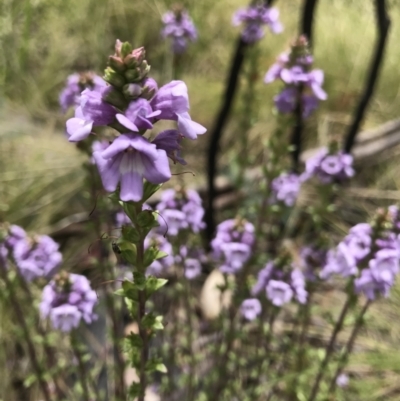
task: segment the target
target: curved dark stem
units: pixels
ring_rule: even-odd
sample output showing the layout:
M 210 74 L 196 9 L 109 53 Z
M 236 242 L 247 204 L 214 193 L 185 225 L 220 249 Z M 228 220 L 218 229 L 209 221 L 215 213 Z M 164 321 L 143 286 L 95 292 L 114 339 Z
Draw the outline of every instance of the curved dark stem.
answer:
M 236 45 L 236 49 L 232 59 L 230 72 L 228 78 L 221 108 L 220 109 L 212 131 L 209 146 L 207 151 L 208 157 L 207 177 L 208 183 L 208 194 L 207 209 L 205 219 L 207 225 L 206 232 L 208 242 L 210 242 L 215 229 L 214 212 L 214 201 L 216 194 L 215 183 L 215 179 L 217 172 L 217 157 L 220 149 L 219 148 L 221 138 L 224 127 L 228 119 L 231 108 L 237 88 L 238 79 L 243 63 L 245 52 L 248 45 L 239 37 Z M 265 4 L 268 6 L 272 4 L 274 0 L 265 0 Z
M 292 153 L 293 165 L 293 169 L 295 172 L 298 168 L 301 150 L 301 146 L 302 134 L 304 126 L 303 121 L 303 110 L 302 106 L 301 97 L 303 91 L 303 87 L 304 86 L 300 85 L 298 91 L 297 105 L 294 114 L 295 119 L 295 123 L 292 134 L 291 139 L 291 144 L 293 149 Z M 314 17 L 314 13 L 317 0 L 305 0 L 302 17 L 300 29 L 300 34 L 305 36 L 311 46 L 312 38 L 312 32 Z
M 314 16 L 314 12 L 317 1 L 318 0 L 306 0 L 304 6 L 301 25 L 301 33 L 307 37 L 308 41 L 311 46 L 312 40 L 312 31 Z
M 390 26 L 390 20 L 386 10 L 386 0 L 375 0 L 375 5 L 376 19 L 379 35 L 376 46 L 375 53 L 372 59 L 368 80 L 367 80 L 364 92 L 362 96 L 355 114 L 354 119 L 345 138 L 344 149 L 345 153 L 350 153 L 353 146 L 361 123 L 367 107 L 374 90 L 378 76 L 384 53 L 388 31 Z

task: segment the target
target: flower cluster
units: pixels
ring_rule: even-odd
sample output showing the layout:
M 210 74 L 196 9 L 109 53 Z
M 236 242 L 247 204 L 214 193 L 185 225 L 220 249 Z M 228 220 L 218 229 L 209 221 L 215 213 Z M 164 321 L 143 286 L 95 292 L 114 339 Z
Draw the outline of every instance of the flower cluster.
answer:
M 184 274 L 185 278 L 189 280 L 193 280 L 201 274 L 202 270 L 202 263 L 204 263 L 208 260 L 203 250 L 200 248 L 184 246 L 180 246 L 179 255 L 176 256 L 176 262 L 182 264 L 184 269 Z
M 272 194 L 270 201 L 273 203 L 280 202 L 284 203 L 287 207 L 292 207 L 295 203 L 299 194 L 302 180 L 302 177 L 294 173 L 283 173 L 277 177 L 271 182 L 271 186 Z
M 43 318 L 49 318 L 54 328 L 66 332 L 78 327 L 82 319 L 87 323 L 90 323 L 97 318 L 93 311 L 94 307 L 97 302 L 97 295 L 91 288 L 88 279 L 84 276 L 76 274 L 70 274 L 63 272 L 55 277 L 43 290 L 42 299 L 40 306 L 40 311 Z
M 300 267 L 306 279 L 310 281 L 315 281 L 318 275 L 316 271 L 326 265 L 327 256 L 327 252 L 325 249 L 319 248 L 315 246 L 304 246 L 300 252 Z
M 255 298 L 248 298 L 250 299 L 245 299 L 242 303 L 240 309 L 240 311 L 242 315 L 245 319 L 250 321 L 255 319 L 261 314 L 262 308 L 261 304 L 259 300 Z
M 284 88 L 279 94 L 274 97 L 274 103 L 279 112 L 284 114 L 293 113 L 297 109 L 299 100 L 303 118 L 307 118 L 317 107 L 320 100 L 327 100 L 327 93 L 321 88 L 324 81 L 324 74 L 322 70 L 318 69 L 312 69 L 313 58 L 310 53 L 307 40 L 302 35 L 293 45 L 290 54 L 284 53 L 279 56 L 276 63 L 272 65 L 265 75 L 264 82 L 267 84 L 280 79 L 284 84 Z
M 197 38 L 197 30 L 192 20 L 189 16 L 186 10 L 185 10 L 180 7 L 175 7 L 174 10 L 168 12 L 163 15 L 162 20 L 164 26 L 161 33 L 164 38 L 171 38 L 172 42 L 172 51 L 176 54 L 181 54 L 185 52 L 188 45 L 188 41 L 195 41 Z
M 143 178 L 154 184 L 162 184 L 171 178 L 168 156 L 175 162 L 186 163 L 180 156 L 180 141 L 184 138 L 195 139 L 206 131 L 204 127 L 191 120 L 189 113 L 189 103 L 186 85 L 181 81 L 173 81 L 159 88 L 155 80 L 147 76 L 150 68 L 145 58 L 145 48 L 132 49 L 129 43 L 123 43 L 117 40 L 114 55 L 109 57 L 109 66 L 105 71 L 104 79 L 109 85 L 103 86 L 97 90 L 85 89 L 79 97 L 79 105 L 75 111 L 75 116 L 67 121 L 67 131 L 70 141 L 75 142 L 86 139 L 96 126 L 109 126 L 116 129 L 115 138 L 106 148 L 102 146 L 92 154 L 98 167 L 104 187 L 108 192 L 115 192 L 120 184 L 120 199 L 124 201 L 141 201 L 143 194 Z M 177 122 L 178 129 L 163 131 L 152 141 L 142 136 L 159 120 L 169 120 Z
M 335 153 L 330 152 L 327 148 L 321 148 L 317 154 L 307 160 L 305 169 L 304 178 L 308 179 L 315 176 L 321 183 L 326 184 L 331 183 L 334 181 L 342 181 L 352 177 L 354 175 L 353 162 L 353 157 L 349 154 L 343 153 L 343 151 L 339 151 Z
M 250 258 L 255 238 L 254 235 L 254 226 L 249 222 L 240 218 L 236 219 L 230 219 L 223 222 L 218 225 L 216 235 L 211 243 L 214 259 L 223 261 L 219 269 L 224 273 L 235 274 L 242 269 L 244 265 Z
M 320 273 L 321 279 L 327 279 L 334 275 L 339 275 L 346 278 L 351 276 L 356 277 L 354 283 L 356 293 L 363 293 L 369 300 L 374 300 L 378 294 L 387 297 L 396 277 L 400 270 L 400 218 L 397 207 L 389 207 L 389 213 L 379 213 L 376 222 L 372 225 L 365 223 L 361 223 L 351 228 L 348 235 L 340 242 L 336 248 L 328 252 L 326 263 Z
M 95 74 L 91 72 L 87 72 L 83 73 L 76 73 L 68 76 L 65 87 L 60 94 L 59 99 L 59 103 L 64 114 L 70 107 L 75 107 L 79 106 L 80 102 L 80 95 L 85 89 L 89 89 L 96 92 L 99 91 L 101 92 L 106 85 L 106 82 L 102 78 Z
M 300 304 L 305 304 L 307 301 L 308 294 L 306 290 L 306 285 L 305 278 L 300 269 L 292 268 L 288 271 L 278 263 L 272 262 L 268 262 L 264 268 L 259 271 L 256 283 L 255 284 L 252 289 L 252 295 L 255 296 L 259 294 L 264 290 L 267 298 L 273 305 L 280 307 L 290 302 L 294 297 Z
M 245 9 L 240 9 L 233 15 L 232 23 L 234 26 L 245 25 L 241 35 L 243 41 L 249 44 L 253 44 L 262 38 L 265 34 L 263 26 L 267 25 L 271 31 L 276 34 L 283 32 L 283 27 L 279 20 L 279 13 L 278 9 L 268 7 L 262 4 L 254 4 L 256 5 L 251 5 Z
M 7 257 L 11 257 L 22 277 L 27 281 L 31 281 L 37 278 L 42 277 L 51 278 L 58 268 L 62 260 L 62 254 L 58 251 L 59 245 L 53 239 L 45 235 L 38 235 L 30 238 L 24 230 L 20 227 L 12 224 L 8 229 L 7 233 L 4 239 L 0 244 L 0 252 L 1 262 L 6 264 Z
M 163 191 L 160 202 L 157 204 L 156 208 L 159 212 L 160 216 L 158 220 L 160 225 L 160 231 L 164 233 L 166 232 L 170 236 L 176 236 L 182 230 L 190 230 L 197 234 L 205 225 L 203 221 L 204 209 L 202 206 L 202 201 L 198 193 L 193 190 L 186 190 L 182 188 L 175 189 L 170 189 Z

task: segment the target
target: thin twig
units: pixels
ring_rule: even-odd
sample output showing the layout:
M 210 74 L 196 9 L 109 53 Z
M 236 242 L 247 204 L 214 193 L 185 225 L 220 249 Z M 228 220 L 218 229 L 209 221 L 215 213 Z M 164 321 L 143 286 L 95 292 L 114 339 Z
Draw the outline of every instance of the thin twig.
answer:
M 19 301 L 14 291 L 14 286 L 11 282 L 8 277 L 8 273 L 4 266 L 0 265 L 0 273 L 6 285 L 6 287 L 9 291 L 10 297 L 15 313 L 14 315 L 19 324 L 22 329 L 24 339 L 27 345 L 29 357 L 35 372 L 36 377 L 38 381 L 44 397 L 45 401 L 51 401 L 51 397 L 49 389 L 46 382 L 43 377 L 43 370 L 40 365 L 33 342 L 32 341 L 28 326 L 24 316 L 25 315 L 19 303 Z
M 327 347 L 326 351 L 325 356 L 321 364 L 315 381 L 308 401 L 314 401 L 317 395 L 319 388 L 320 383 L 325 372 L 326 367 L 334 350 L 334 346 L 336 341 L 337 336 L 341 330 L 344 322 L 345 317 L 350 306 L 350 297 L 348 297 L 343 307 L 338 320 L 335 326 L 331 336 L 330 341 Z
M 217 173 L 217 159 L 219 151 L 219 146 L 224 127 L 228 119 L 237 88 L 238 80 L 243 63 L 245 54 L 248 44 L 244 42 L 240 36 L 237 42 L 234 54 L 232 59 L 231 66 L 221 107 L 218 114 L 214 127 L 210 135 L 210 143 L 207 151 L 208 157 L 208 168 L 207 172 L 208 186 L 208 202 L 205 220 L 207 225 L 206 232 L 208 241 L 210 242 L 215 229 L 214 210 L 214 201 L 216 194 L 215 184 L 214 180 Z M 268 6 L 272 4 L 274 0 L 265 0 L 265 4 Z M 250 4 L 254 2 L 252 0 Z
M 372 59 L 371 66 L 366 86 L 355 113 L 353 121 L 346 136 L 344 146 L 344 150 L 346 153 L 350 153 L 354 144 L 358 131 L 367 107 L 374 90 L 382 62 L 388 33 L 390 25 L 390 21 L 386 9 L 386 0 L 375 0 L 376 21 L 379 35 L 376 46 L 374 55 Z
M 328 394 L 333 395 L 336 388 L 338 376 L 341 374 L 348 357 L 348 356 L 352 351 L 356 337 L 363 324 L 363 319 L 366 312 L 372 301 L 368 300 L 365 304 L 359 315 L 357 319 L 350 337 L 345 347 L 345 350 L 339 362 L 338 366 L 330 384 Z

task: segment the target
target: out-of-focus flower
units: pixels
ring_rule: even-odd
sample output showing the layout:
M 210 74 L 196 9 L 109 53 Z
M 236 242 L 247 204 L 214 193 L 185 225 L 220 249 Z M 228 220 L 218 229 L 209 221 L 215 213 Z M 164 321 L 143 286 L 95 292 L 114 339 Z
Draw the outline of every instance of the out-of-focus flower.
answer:
M 270 280 L 267 285 L 266 290 L 267 297 L 271 302 L 274 306 L 280 307 L 285 304 L 290 302 L 294 294 L 292 288 L 286 282 L 274 280 Z
M 250 321 L 255 320 L 260 314 L 262 310 L 261 304 L 259 300 L 255 298 L 251 298 L 243 301 L 241 305 L 240 310 L 241 313 L 244 318 Z
M 69 274 L 64 272 L 56 276 L 48 285 L 44 287 L 40 307 L 40 311 L 43 318 L 49 318 L 54 328 L 64 332 L 68 332 L 75 328 L 77 328 L 82 320 L 89 324 L 97 318 L 93 310 L 97 300 L 97 295 L 91 288 L 88 279 L 84 276 L 76 274 Z
M 305 180 L 316 176 L 322 183 L 327 184 L 337 180 L 344 180 L 350 178 L 354 175 L 353 162 L 353 158 L 350 154 L 346 154 L 341 151 L 334 154 L 330 154 L 327 148 L 323 148 L 317 153 L 306 161 L 306 169 L 303 178 Z
M 268 7 L 262 4 L 257 4 L 255 5 L 251 5 L 245 9 L 240 9 L 233 15 L 232 24 L 235 26 L 244 25 L 242 33 L 242 40 L 249 44 L 253 44 L 262 38 L 265 34 L 263 26 L 268 26 L 272 33 L 277 34 L 283 32 L 283 27 L 279 19 L 279 13 L 278 9 Z
M 321 279 L 326 279 L 330 278 L 334 274 L 340 275 L 343 277 L 355 276 L 358 272 L 357 266 L 357 262 L 353 254 L 349 250 L 348 246 L 344 242 L 340 242 L 336 249 L 329 251 L 327 255 L 327 262 L 321 271 L 320 274 Z
M 337 386 L 341 388 L 347 387 L 349 382 L 349 378 L 347 374 L 343 373 L 337 377 L 336 382 Z
M 146 249 L 152 246 L 167 254 L 164 258 L 158 259 L 152 262 L 147 268 L 146 273 L 153 276 L 159 277 L 165 274 L 170 269 L 174 262 L 173 248 L 171 244 L 164 236 L 160 235 L 153 231 L 146 237 L 144 245 Z
M 186 51 L 189 41 L 195 41 L 197 38 L 197 31 L 195 26 L 187 11 L 177 7 L 174 11 L 169 11 L 163 15 L 162 20 L 164 26 L 161 33 L 164 38 L 170 38 L 172 41 L 172 49 L 173 53 L 180 54 L 184 53 Z
M 39 277 L 51 278 L 58 268 L 62 260 L 62 254 L 58 251 L 59 246 L 53 239 L 45 235 L 40 235 L 31 240 L 30 238 L 26 237 L 16 242 L 13 248 L 13 257 L 20 273 L 23 278 L 28 281 L 31 281 Z
M 292 207 L 295 203 L 299 194 L 301 185 L 301 177 L 296 174 L 292 173 L 284 173 L 274 179 L 271 184 L 272 193 L 272 197 L 271 201 L 275 203 L 275 202 L 279 201 L 283 203 L 288 207 Z
M 164 191 L 161 196 L 161 201 L 157 204 L 156 209 L 160 212 L 160 216 L 158 220 L 160 224 L 160 230 L 163 232 L 167 231 L 168 235 L 175 236 L 182 230 L 189 229 L 195 233 L 198 233 L 205 226 L 203 221 L 204 209 L 202 206 L 202 200 L 196 191 L 192 190 L 178 189 L 179 190 L 169 189 Z

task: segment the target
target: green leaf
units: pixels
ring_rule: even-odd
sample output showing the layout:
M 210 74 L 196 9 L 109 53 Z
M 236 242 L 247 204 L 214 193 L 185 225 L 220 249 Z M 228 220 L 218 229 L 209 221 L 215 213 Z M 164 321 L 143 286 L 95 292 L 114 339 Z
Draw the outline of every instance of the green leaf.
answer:
M 120 203 L 123 208 L 125 212 L 128 216 L 133 223 L 136 219 L 138 210 L 141 211 L 142 205 L 142 203 L 138 202 L 120 202 Z
M 122 228 L 122 233 L 123 239 L 132 243 L 137 244 L 140 240 L 140 235 L 136 229 L 135 227 L 129 226 L 124 225 Z
M 149 360 L 148 361 L 146 365 L 146 372 L 150 373 L 153 372 L 158 371 L 162 373 L 167 373 L 167 369 L 165 365 L 163 364 L 159 358 L 153 358 Z
M 141 322 L 144 328 L 156 331 L 157 330 L 163 330 L 164 328 L 163 324 L 162 323 L 163 317 L 161 316 L 156 316 L 152 313 L 150 313 L 143 317 L 142 322 Z
M 136 246 L 132 243 L 128 241 L 122 240 L 117 243 L 121 252 L 120 254 L 123 259 L 127 262 L 133 265 L 136 265 L 137 259 L 137 253 Z
M 146 295 L 147 299 L 149 297 L 155 292 L 162 287 L 169 281 L 165 279 L 161 279 L 153 276 L 148 276 L 146 282 L 146 287 L 145 285 L 146 291 Z
M 156 246 L 152 246 L 147 249 L 146 250 L 144 254 L 144 266 L 147 267 L 153 263 L 154 261 L 165 257 L 169 255 L 168 254 L 164 252 L 159 250 Z
M 139 334 L 138 334 L 131 332 L 126 338 L 126 340 L 131 348 L 135 348 L 140 349 L 143 347 L 143 342 Z
M 139 226 L 145 228 L 154 226 L 153 225 L 153 224 L 157 217 L 152 214 L 154 213 L 150 210 L 144 210 L 140 212 L 137 217 L 137 222 Z
M 138 397 L 140 395 L 141 391 L 141 387 L 140 383 L 134 382 L 133 382 L 130 387 L 129 390 L 129 394 L 132 399 L 134 399 Z
M 124 296 L 129 299 L 137 302 L 138 300 L 138 291 L 136 283 L 130 281 L 125 279 L 122 284 L 122 288 L 124 292 Z
M 124 58 L 129 54 L 131 53 L 133 49 L 131 44 L 128 42 L 124 42 L 121 47 L 121 57 Z
M 36 375 L 35 374 L 31 374 L 25 379 L 23 383 L 24 387 L 28 388 L 37 381 Z
M 125 296 L 125 292 L 123 288 L 121 288 L 119 289 L 115 291 L 114 290 L 114 295 L 121 296 Z
M 142 291 L 146 288 L 146 276 L 141 272 L 134 272 L 133 277 L 134 275 L 134 285 L 137 290 Z
M 144 189 L 143 202 L 145 202 L 147 200 L 156 192 L 161 188 L 162 184 L 153 184 L 147 181 L 145 181 L 144 185 Z

